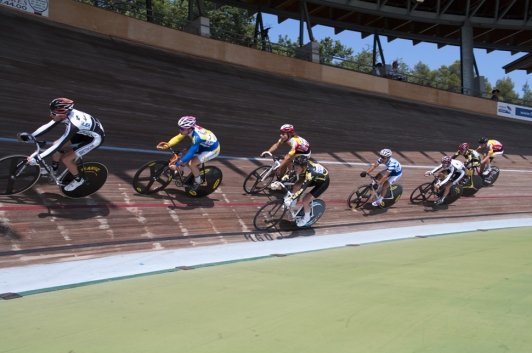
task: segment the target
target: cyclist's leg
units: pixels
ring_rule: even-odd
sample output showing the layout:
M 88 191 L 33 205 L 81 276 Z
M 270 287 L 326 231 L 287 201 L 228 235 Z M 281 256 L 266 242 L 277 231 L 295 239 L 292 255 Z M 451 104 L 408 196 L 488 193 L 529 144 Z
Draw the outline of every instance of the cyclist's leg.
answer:
M 77 135 L 72 138 L 70 142 L 75 143 L 79 143 L 78 146 L 62 155 L 61 159 L 74 178 L 65 188 L 66 191 L 72 191 L 84 183 L 86 182 L 80 175 L 75 161 L 77 157 L 81 157 L 87 154 L 91 151 L 99 147 L 103 143 L 104 137 L 99 135 L 95 137 L 86 136 L 82 135 Z
M 385 183 L 383 183 L 381 192 L 380 193 L 381 197 L 385 197 L 386 194 L 391 185 L 395 184 L 401 177 L 402 176 L 402 172 L 401 174 L 394 176 L 389 176 Z M 386 170 L 382 171 L 385 172 L 385 171 Z
M 218 148 L 212 151 L 205 151 L 201 153 L 194 156 L 187 164 L 191 170 L 194 177 L 196 183 L 200 184 L 204 182 L 201 178 L 199 168 L 201 164 L 206 162 L 212 160 L 218 156 L 220 152 L 220 146 Z

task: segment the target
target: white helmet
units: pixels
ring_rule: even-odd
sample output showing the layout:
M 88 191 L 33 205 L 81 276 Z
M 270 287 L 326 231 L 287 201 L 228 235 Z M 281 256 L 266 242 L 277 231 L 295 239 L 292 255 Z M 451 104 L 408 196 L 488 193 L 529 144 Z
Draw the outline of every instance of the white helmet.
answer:
M 385 157 L 391 157 L 392 155 L 392 151 L 389 149 L 384 149 L 380 151 L 380 156 Z
M 184 116 L 178 121 L 178 125 L 182 128 L 194 128 L 196 125 L 196 118 L 192 116 Z

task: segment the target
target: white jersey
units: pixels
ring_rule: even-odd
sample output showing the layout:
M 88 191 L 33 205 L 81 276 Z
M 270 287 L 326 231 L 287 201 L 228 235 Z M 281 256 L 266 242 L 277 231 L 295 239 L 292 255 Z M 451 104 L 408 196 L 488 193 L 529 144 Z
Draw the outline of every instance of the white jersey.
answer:
M 448 173 L 447 177 L 442 181 L 438 182 L 438 185 L 442 185 L 446 183 L 452 178 L 455 173 L 460 173 L 459 177 L 453 180 L 454 185 L 455 184 L 465 175 L 466 169 L 464 165 L 461 161 L 455 160 L 453 159 L 449 165 L 446 169 Z M 434 173 L 439 170 L 443 168 L 441 163 L 440 165 L 431 171 L 431 173 Z

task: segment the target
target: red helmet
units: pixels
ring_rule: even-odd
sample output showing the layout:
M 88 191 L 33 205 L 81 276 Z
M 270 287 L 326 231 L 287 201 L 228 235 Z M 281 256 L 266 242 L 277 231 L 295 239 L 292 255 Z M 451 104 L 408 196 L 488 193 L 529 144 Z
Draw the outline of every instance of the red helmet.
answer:
M 50 104 L 50 110 L 52 113 L 59 114 L 66 114 L 70 112 L 73 108 L 75 103 L 71 100 L 67 98 L 55 98 Z
M 285 125 L 281 126 L 280 131 L 284 133 L 292 133 L 294 132 L 294 128 L 293 125 L 287 124 L 283 124 Z
M 449 165 L 451 163 L 452 159 L 450 156 L 444 156 L 443 158 L 442 156 L 441 162 L 442 164 L 446 164 Z
M 463 143 L 458 147 L 459 149 L 459 151 L 463 153 L 463 152 L 467 151 L 470 147 L 468 143 Z

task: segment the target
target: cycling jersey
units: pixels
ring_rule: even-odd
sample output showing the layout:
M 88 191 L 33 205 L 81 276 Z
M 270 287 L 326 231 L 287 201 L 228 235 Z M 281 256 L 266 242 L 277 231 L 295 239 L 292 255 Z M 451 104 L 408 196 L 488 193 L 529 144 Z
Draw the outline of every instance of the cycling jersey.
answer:
M 452 177 L 453 179 L 453 184 L 455 184 L 464 176 L 466 171 L 463 163 L 457 160 L 453 159 L 449 165 L 446 169 L 448 173 L 447 177 L 443 180 L 438 182 L 438 185 L 443 185 L 448 182 Z M 441 163 L 440 165 L 431 171 L 430 173 L 434 173 L 439 170 L 443 168 Z
M 486 147 L 482 148 L 479 148 L 478 151 L 480 154 L 484 154 L 488 152 L 492 155 L 498 152 L 502 152 L 503 150 L 503 146 L 499 141 L 495 140 L 488 140 Z
M 180 158 L 181 159 L 176 162 L 176 166 L 180 162 L 186 163 L 193 158 L 195 154 L 199 154 L 205 152 L 215 151 L 220 148 L 219 143 L 215 135 L 209 130 L 203 128 L 197 125 L 189 135 L 179 134 L 172 138 L 168 143 L 169 147 L 173 146 L 180 142 L 186 136 L 190 137 L 192 141 L 192 144 L 189 148 L 186 154 Z
M 37 129 L 32 135 L 37 137 L 46 133 L 59 124 L 65 124 L 66 128 L 65 133 L 49 148 L 38 156 L 42 159 L 57 151 L 68 141 L 81 144 L 75 148 L 76 154 L 80 156 L 99 146 L 103 141 L 105 134 L 102 125 L 97 119 L 86 113 L 73 109 L 68 114 L 66 119 L 62 121 L 55 121 L 53 120 Z M 90 146 L 86 147 L 89 142 Z
M 471 149 L 467 149 L 463 155 L 464 156 L 466 160 L 465 165 L 466 167 L 469 163 L 470 164 L 474 167 L 478 167 L 479 166 L 481 161 L 481 157 L 479 153 L 475 150 Z M 458 150 L 453 156 L 452 158 L 455 159 L 460 155 L 460 150 Z
M 398 176 L 402 174 L 402 169 L 401 165 L 397 160 L 393 158 L 389 158 L 388 162 L 384 163 L 387 168 L 386 170 L 390 172 L 390 176 Z M 382 158 L 377 159 L 377 164 L 382 164 Z
M 293 200 L 297 199 L 304 191 L 307 187 L 312 186 L 320 186 L 325 183 L 328 187 L 329 178 L 327 169 L 318 163 L 313 162 L 309 160 L 307 168 L 303 176 L 299 176 L 305 178 L 301 187 L 297 192 L 292 195 Z M 318 194 L 311 193 L 314 197 L 318 197 L 326 189 L 322 189 Z
M 293 136 L 295 137 L 290 138 L 286 143 L 290 145 L 291 149 L 289 153 L 292 157 L 293 156 L 297 154 L 308 154 L 310 157 L 310 147 L 308 142 L 303 138 L 298 136 Z M 282 139 L 283 138 L 279 139 L 279 145 L 285 143 Z

